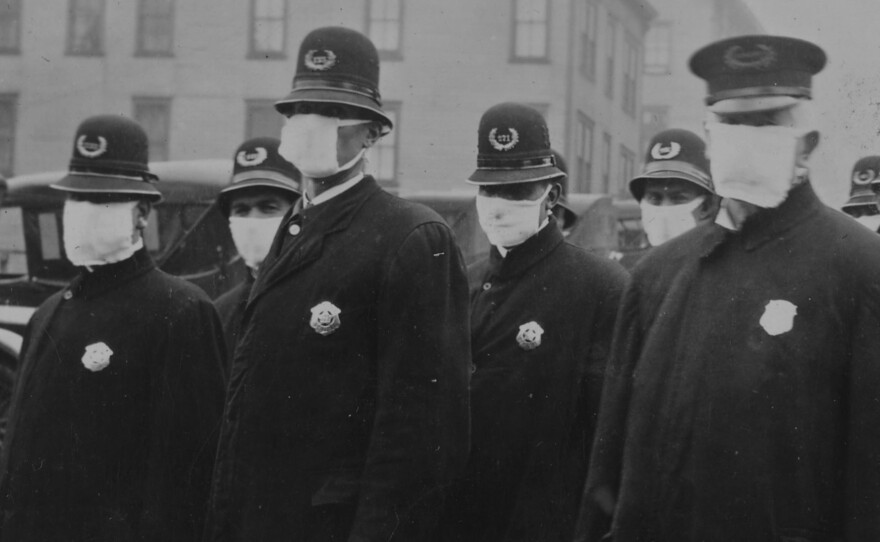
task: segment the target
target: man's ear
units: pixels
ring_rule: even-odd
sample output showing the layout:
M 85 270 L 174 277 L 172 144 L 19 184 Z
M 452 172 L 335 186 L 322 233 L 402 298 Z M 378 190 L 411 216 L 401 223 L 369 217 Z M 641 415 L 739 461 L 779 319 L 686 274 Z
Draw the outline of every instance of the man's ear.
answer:
M 561 185 L 555 182 L 550 184 L 550 190 L 547 197 L 546 202 L 549 206 L 551 208 L 555 206 L 559 200 L 561 195 Z
M 695 209 L 694 214 L 695 217 L 698 222 L 714 220 L 720 208 L 721 197 L 713 194 L 707 194 L 704 198 L 702 203 Z
M 152 207 L 152 203 L 147 200 L 139 200 L 136 205 L 135 209 L 137 214 L 135 224 L 136 229 L 141 230 L 146 229 L 148 222 L 148 217 Z
M 802 150 L 802 157 L 805 161 L 815 149 L 817 147 L 820 140 L 820 132 L 814 130 L 803 136 L 804 146 Z
M 367 131 L 366 136 L 364 142 L 364 148 L 369 148 L 373 146 L 382 136 L 382 124 L 377 121 L 373 121 L 366 125 Z

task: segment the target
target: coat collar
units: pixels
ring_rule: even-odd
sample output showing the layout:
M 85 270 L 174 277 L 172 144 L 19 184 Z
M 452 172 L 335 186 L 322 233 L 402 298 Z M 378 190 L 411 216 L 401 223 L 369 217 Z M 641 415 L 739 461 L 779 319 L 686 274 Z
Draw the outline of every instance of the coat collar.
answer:
M 64 291 L 63 298 L 68 299 L 73 297 L 89 299 L 119 286 L 155 268 L 155 264 L 146 248 L 142 248 L 125 260 L 110 264 L 92 267 L 91 271 L 86 268 L 81 268 L 79 273 Z
M 538 232 L 523 243 L 509 250 L 506 257 L 502 257 L 495 246 L 491 247 L 489 267 L 491 274 L 503 279 L 522 275 L 530 268 L 545 258 L 558 246 L 563 242 L 564 238 L 554 218 L 550 217 L 549 223 Z
M 726 230 L 716 225 L 712 232 L 703 238 L 704 244 L 701 251 L 702 256 L 707 256 L 726 240 L 741 239 L 745 251 L 752 251 L 771 241 L 785 236 L 786 232 L 810 218 L 819 211 L 822 205 L 808 181 L 792 188 L 786 200 L 776 208 L 764 209 L 760 210 L 751 216 L 744 222 L 741 230 L 737 232 Z

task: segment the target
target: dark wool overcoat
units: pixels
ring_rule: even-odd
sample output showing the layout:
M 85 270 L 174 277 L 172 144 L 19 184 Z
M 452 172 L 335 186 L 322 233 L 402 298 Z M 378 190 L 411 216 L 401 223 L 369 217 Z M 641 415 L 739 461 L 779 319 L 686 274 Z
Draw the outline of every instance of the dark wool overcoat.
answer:
M 462 259 L 449 228 L 432 210 L 385 193 L 370 176 L 332 199 L 303 209 L 297 204 L 285 218 L 251 291 L 234 360 L 215 475 L 209 531 L 212 540 L 423 541 L 435 528 L 438 502 L 443 489 L 462 467 L 468 450 L 468 390 L 470 351 L 467 283 Z
M 143 249 L 125 261 L 82 271 L 66 289 L 54 294 L 37 310 L 27 327 L 0 468 L 4 520 L 2 541 L 131 541 L 139 540 L 198 541 L 203 524 L 224 398 L 222 368 L 226 358 L 220 322 L 209 298 L 197 287 L 157 270 L 147 252 Z
M 752 215 L 737 233 L 709 223 L 653 250 L 636 268 L 624 297 L 607 374 L 583 510 L 581 539 L 598 540 L 608 529 L 608 516 L 613 513 L 611 532 L 613 541 L 880 541 L 880 238 L 847 216 L 820 203 L 808 182 L 791 190 L 784 204 Z
M 550 223 L 520 246 L 513 248 L 503 259 L 494 247 L 489 258 L 470 267 L 473 372 L 472 379 L 472 452 L 463 482 L 457 484 L 448 501 L 441 528 L 444 541 L 571 541 L 583 488 L 604 370 L 611 342 L 614 320 L 627 275 L 619 264 L 590 254 L 564 241 L 554 219 Z

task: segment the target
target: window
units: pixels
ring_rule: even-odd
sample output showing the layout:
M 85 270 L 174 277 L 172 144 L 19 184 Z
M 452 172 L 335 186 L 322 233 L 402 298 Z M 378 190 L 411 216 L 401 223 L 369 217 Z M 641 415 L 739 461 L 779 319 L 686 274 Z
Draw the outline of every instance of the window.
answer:
M 251 0 L 250 51 L 250 58 L 285 58 L 286 19 L 287 2 L 283 0 Z
M 602 176 L 601 180 L 602 184 L 598 192 L 603 193 L 610 193 L 611 165 L 612 141 L 612 137 L 608 132 L 604 132 L 603 135 L 602 160 Z
M 513 44 L 512 59 L 518 61 L 546 61 L 548 56 L 548 49 L 549 33 L 548 29 L 549 15 L 549 2 L 545 0 L 513 0 L 514 11 L 513 32 Z
M 17 95 L 12 94 L 0 95 L 0 174 L 7 177 L 12 176 L 14 169 L 15 135 L 16 130 L 17 108 Z
M 382 59 L 402 59 L 402 51 L 401 42 L 402 36 L 403 0 L 368 0 L 367 15 L 367 34 L 376 47 Z
M 133 108 L 134 119 L 143 127 L 147 135 L 149 143 L 149 157 L 151 161 L 161 161 L 169 159 L 170 108 L 171 104 L 170 98 L 143 97 L 134 99 Z
M 593 145 L 593 138 L 594 122 L 582 112 L 578 110 L 577 115 L 577 122 L 575 138 L 575 149 L 576 165 L 574 173 L 575 174 L 573 186 L 574 191 L 583 192 L 589 192 L 591 187 L 592 173 Z
M 605 95 L 610 98 L 613 98 L 615 63 L 615 49 L 617 29 L 617 23 L 613 16 L 609 16 L 608 21 L 608 26 L 606 36 L 606 74 Z
M 104 0 L 69 0 L 69 11 L 67 45 L 67 55 L 96 56 L 102 55 L 104 51 L 104 18 L 105 4 Z
M 19 275 L 28 273 L 24 233 L 24 216 L 20 207 L 13 207 L 5 206 L 0 209 L 0 275 Z
M 645 39 L 645 73 L 652 74 L 666 75 L 671 74 L 672 35 L 670 22 L 661 22 L 653 24 L 648 32 Z
M 598 6 L 591 0 L 581 3 L 580 32 L 581 57 L 580 62 L 580 70 L 581 74 L 593 82 L 596 76 L 596 62 L 598 23 Z
M 398 135 L 401 129 L 400 120 L 400 113 L 401 107 L 400 103 L 387 103 L 383 104 L 383 110 L 390 119 L 394 125 L 395 129 L 380 139 L 369 151 L 369 166 L 371 172 L 382 186 L 389 187 L 397 187 Z
M 20 52 L 21 22 L 21 0 L 6 0 L 0 4 L 0 54 L 15 54 Z
M 283 126 L 284 117 L 276 111 L 274 104 L 275 100 L 262 99 L 246 100 L 246 116 L 245 139 L 250 139 L 256 137 L 269 137 L 280 138 L 281 130 Z
M 620 183 L 618 186 L 618 191 L 625 192 L 629 182 L 635 176 L 635 164 L 636 160 L 635 153 L 622 144 L 620 147 Z
M 139 0 L 137 44 L 136 53 L 141 56 L 171 56 L 173 46 L 174 14 L 174 0 Z
M 647 149 L 648 143 L 656 134 L 668 128 L 669 124 L 669 107 L 660 105 L 644 105 L 642 109 L 641 146 L 642 149 Z
M 636 116 L 638 79 L 639 69 L 639 45 L 637 40 L 631 35 L 627 35 L 625 42 L 625 52 L 623 78 L 623 88 L 622 107 L 623 111 L 633 118 Z

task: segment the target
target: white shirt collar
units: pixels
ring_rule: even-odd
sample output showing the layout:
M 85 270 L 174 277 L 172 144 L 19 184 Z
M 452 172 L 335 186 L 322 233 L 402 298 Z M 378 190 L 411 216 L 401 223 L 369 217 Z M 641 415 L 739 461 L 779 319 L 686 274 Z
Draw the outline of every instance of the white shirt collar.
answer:
M 310 199 L 304 191 L 303 198 L 304 208 L 320 204 L 329 200 L 343 193 L 353 187 L 364 178 L 364 174 L 361 172 L 356 175 L 349 180 L 339 185 L 333 187 Z

